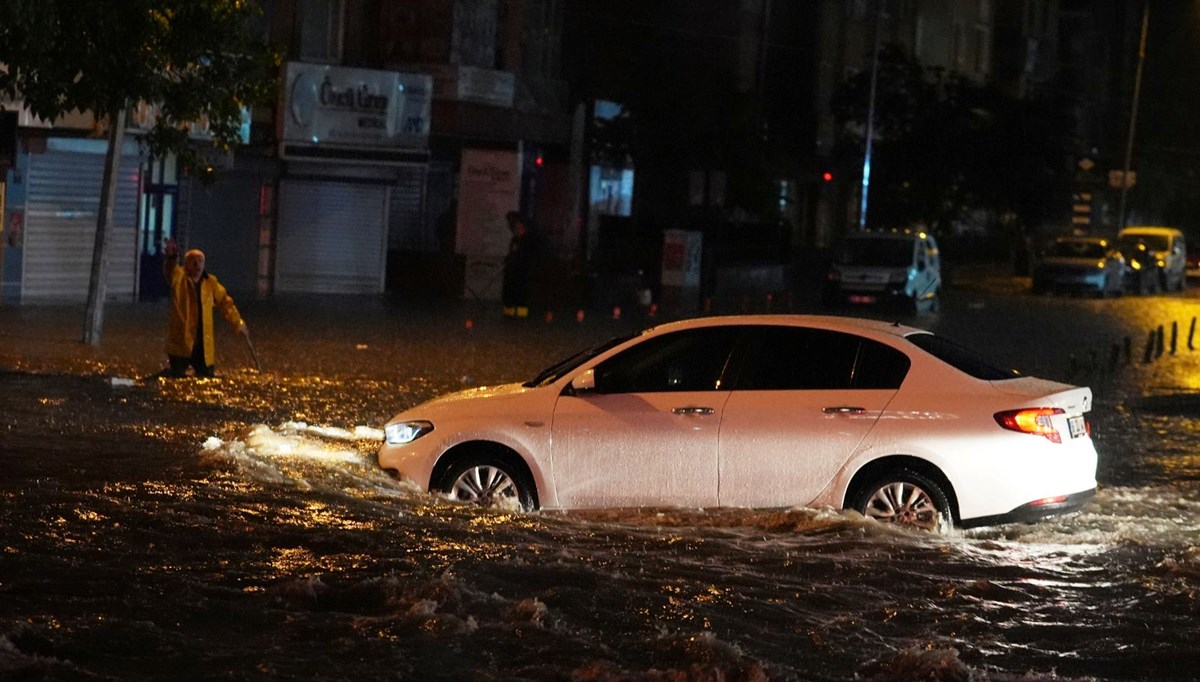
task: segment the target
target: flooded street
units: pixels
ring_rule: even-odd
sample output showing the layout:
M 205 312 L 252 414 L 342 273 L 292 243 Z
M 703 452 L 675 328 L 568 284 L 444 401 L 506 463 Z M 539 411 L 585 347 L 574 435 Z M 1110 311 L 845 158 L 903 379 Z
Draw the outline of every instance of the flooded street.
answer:
M 239 339 L 221 332 L 217 380 L 144 379 L 160 368 L 162 311 L 151 304 L 113 307 L 100 350 L 82 349 L 74 338 L 75 309 L 0 310 L 0 679 L 165 679 L 820 680 L 1200 680 L 1200 351 L 1188 350 L 1189 323 L 1200 310 L 1194 295 L 1102 300 L 948 291 L 942 312 L 913 321 L 1032 374 L 1091 385 L 1097 404 L 1090 416 L 1100 456 L 1098 496 L 1081 513 L 1036 524 L 978 529 L 941 537 L 896 530 L 834 510 L 633 510 L 524 514 L 466 508 L 423 494 L 382 474 L 373 463 L 385 420 L 403 407 L 464 386 L 523 379 L 572 350 L 640 325 L 644 320 L 505 321 L 484 308 L 416 309 L 378 301 L 350 305 L 250 304 L 243 307 L 264 365 L 257 374 Z M 1161 353 L 1154 332 L 1165 326 Z

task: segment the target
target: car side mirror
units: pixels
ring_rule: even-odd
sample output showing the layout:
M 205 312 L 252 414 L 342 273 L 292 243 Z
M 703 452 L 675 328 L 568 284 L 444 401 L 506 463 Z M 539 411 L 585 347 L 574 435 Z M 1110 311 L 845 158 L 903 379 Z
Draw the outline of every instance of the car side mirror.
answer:
M 587 369 L 572 380 L 570 384 L 572 391 L 576 394 L 587 393 L 595 390 L 595 376 L 594 369 Z

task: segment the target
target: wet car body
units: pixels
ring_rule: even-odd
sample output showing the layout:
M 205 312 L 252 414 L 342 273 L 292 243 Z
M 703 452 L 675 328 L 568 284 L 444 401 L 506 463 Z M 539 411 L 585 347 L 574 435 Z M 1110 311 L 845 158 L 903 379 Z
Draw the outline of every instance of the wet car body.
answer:
M 944 520 L 966 527 L 1035 519 L 1077 509 L 1095 493 L 1096 454 L 1084 416 L 1091 408 L 1091 390 L 997 370 L 975 355 L 925 331 L 881 322 L 829 316 L 763 315 L 695 319 L 668 324 L 585 351 L 525 383 L 465 390 L 408 409 L 387 422 L 379 466 L 428 490 L 446 492 L 452 498 L 491 504 L 503 496 L 525 508 L 567 509 L 625 507 L 824 507 L 856 509 L 876 518 L 932 529 Z
M 1097 237 L 1060 237 L 1049 246 L 1034 269 L 1032 277 L 1032 288 L 1034 293 L 1088 293 L 1102 296 L 1119 295 L 1125 291 L 1126 260 L 1108 239 Z

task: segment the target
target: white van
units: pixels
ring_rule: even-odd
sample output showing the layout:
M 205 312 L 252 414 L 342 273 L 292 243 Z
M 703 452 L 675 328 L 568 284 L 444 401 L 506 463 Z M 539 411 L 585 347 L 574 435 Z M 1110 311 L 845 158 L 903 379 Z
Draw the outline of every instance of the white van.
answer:
M 1159 272 L 1161 288 L 1166 291 L 1182 291 L 1186 285 L 1186 243 L 1184 234 L 1178 229 L 1159 226 L 1131 226 L 1119 231 L 1118 242 L 1124 248 L 1139 242 L 1145 245 L 1152 255 Z
M 835 248 L 826 278 L 823 300 L 827 306 L 846 304 L 871 304 L 899 306 L 910 312 L 932 311 L 938 309 L 941 284 L 939 251 L 934 237 L 924 232 L 906 231 L 866 231 L 847 234 Z

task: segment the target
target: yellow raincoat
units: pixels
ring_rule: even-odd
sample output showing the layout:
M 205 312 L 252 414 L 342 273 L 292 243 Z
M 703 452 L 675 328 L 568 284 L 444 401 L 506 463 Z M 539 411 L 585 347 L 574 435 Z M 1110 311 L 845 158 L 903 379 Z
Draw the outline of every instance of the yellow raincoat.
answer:
M 171 299 L 165 348 L 167 354 L 180 357 L 191 357 L 197 331 L 196 299 L 193 285 L 176 258 L 167 258 L 164 262 L 164 274 L 170 290 Z M 215 365 L 215 350 L 213 328 L 213 307 L 218 306 L 222 315 L 233 327 L 236 333 L 243 321 L 233 300 L 215 277 L 205 272 L 200 279 L 200 302 L 203 318 L 205 363 L 210 366 Z

